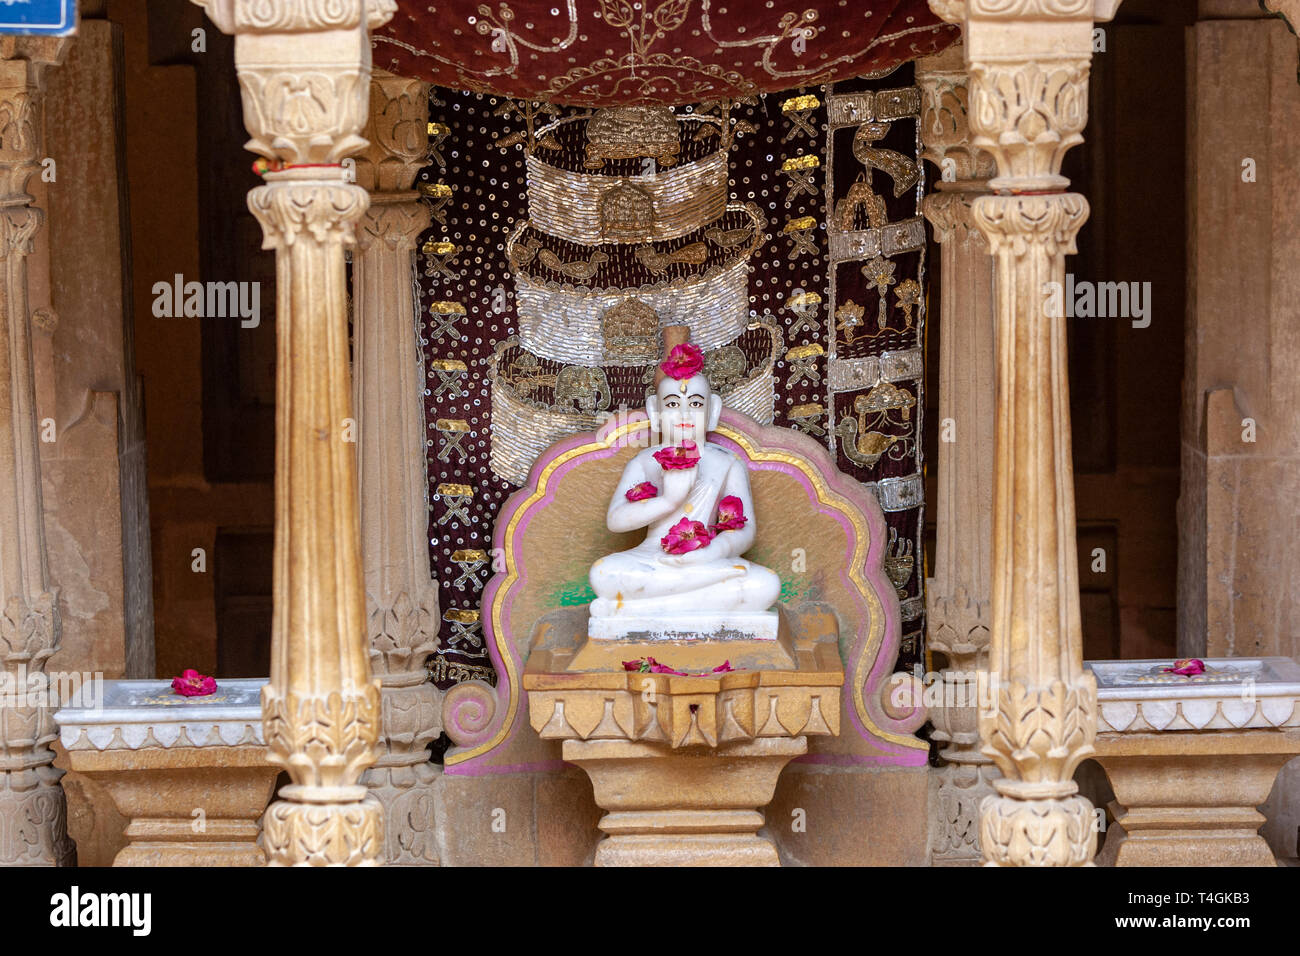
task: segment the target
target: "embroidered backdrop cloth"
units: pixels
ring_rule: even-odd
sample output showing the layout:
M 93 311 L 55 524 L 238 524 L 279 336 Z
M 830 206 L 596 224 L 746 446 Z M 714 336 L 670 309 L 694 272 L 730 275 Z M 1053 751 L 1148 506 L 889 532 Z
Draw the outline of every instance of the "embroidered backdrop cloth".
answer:
M 706 370 L 728 404 L 762 421 L 799 429 L 828 446 L 840 468 L 873 489 L 890 528 L 885 567 L 903 608 L 902 668 L 921 659 L 924 616 L 922 433 L 926 237 L 920 209 L 925 177 L 917 155 L 920 96 L 908 64 L 885 76 L 804 87 L 731 104 L 599 114 L 434 87 L 430 162 L 418 184 L 433 208 L 433 225 L 421 240 L 417 283 L 425 370 L 430 545 L 443 609 L 442 647 L 431 665 L 440 686 L 471 678 L 493 679 L 482 630 L 481 592 L 493 569 L 491 530 L 503 500 L 525 480 L 529 466 L 547 445 L 642 404 L 653 379 L 661 326 L 684 321 L 706 352 Z M 784 601 L 817 600 L 816 570 L 799 568 L 793 540 L 791 563 L 782 569 Z M 594 597 L 584 575 L 555 584 L 556 606 L 586 603 Z
M 388 24 L 373 33 L 374 65 L 400 75 L 417 77 L 441 86 L 573 106 L 682 105 L 828 83 L 889 69 L 903 62 L 940 51 L 957 39 L 958 29 L 936 19 L 925 0 L 591 0 L 515 0 L 480 3 L 473 0 L 398 0 L 398 11 Z

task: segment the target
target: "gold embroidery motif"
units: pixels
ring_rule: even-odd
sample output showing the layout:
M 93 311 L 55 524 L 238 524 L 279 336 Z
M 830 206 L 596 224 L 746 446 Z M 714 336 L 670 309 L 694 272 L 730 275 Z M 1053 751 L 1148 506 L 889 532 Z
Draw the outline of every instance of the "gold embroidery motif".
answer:
M 897 528 L 890 528 L 889 539 L 883 564 L 887 576 L 896 589 L 900 599 L 906 597 L 906 585 L 912 574 L 915 566 L 915 558 L 913 552 L 913 542 L 909 540 L 899 540 Z
M 439 517 L 437 522 L 440 526 L 455 518 L 468 525 L 472 523 L 468 510 L 474 492 L 471 486 L 462 484 L 440 483 L 436 489 L 436 495 L 441 499 L 447 510 Z
M 864 313 L 864 308 L 851 300 L 846 300 L 844 304 L 838 307 L 835 314 L 837 321 L 836 328 L 844 333 L 844 339 L 847 344 L 853 344 L 857 328 L 861 326 Z
M 869 289 L 874 289 L 879 293 L 878 316 L 877 314 L 878 331 L 883 331 L 887 324 L 887 295 L 889 287 L 895 284 L 896 263 L 879 256 L 870 260 L 861 268 L 861 272 L 866 280 Z
M 661 166 L 671 166 L 677 163 L 680 150 L 680 130 L 674 114 L 668 107 L 630 106 L 598 110 L 588 123 L 586 129 L 587 142 L 584 166 L 589 169 L 600 170 L 607 159 L 655 158 Z
M 453 191 L 451 186 L 441 183 L 420 183 L 419 188 L 420 194 L 425 198 L 431 200 L 429 207 L 432 217 L 441 225 L 446 226 L 446 207 L 451 199 Z
M 854 230 L 857 209 L 861 206 L 865 208 L 870 229 L 883 229 L 888 223 L 885 201 L 873 191 L 869 182 L 861 179 L 850 186 L 848 193 L 836 203 L 833 221 L 837 229 L 842 232 L 850 232 Z
M 814 343 L 793 348 L 788 351 L 785 357 L 787 362 L 791 363 L 792 368 L 787 384 L 787 388 L 792 388 L 806 377 L 811 383 L 821 383 L 821 373 L 816 364 L 816 360 L 826 353 L 820 344 Z
M 624 361 L 640 363 L 653 361 L 658 349 L 659 318 L 652 306 L 635 297 L 623 301 L 606 310 L 601 319 L 601 329 L 607 361 Z
M 593 278 L 601 265 L 608 261 L 608 255 L 602 251 L 596 250 L 587 260 L 576 260 L 569 262 L 562 261 L 556 254 L 545 248 L 537 250 L 537 259 L 539 263 L 547 268 L 561 273 L 581 281 L 587 281 Z
M 646 189 L 627 182 L 620 182 L 603 194 L 599 202 L 598 215 L 602 236 L 609 241 L 629 241 L 648 240 L 654 238 L 657 219 L 654 198 Z
M 444 444 L 437 456 L 438 460 L 449 463 L 451 451 L 457 451 L 461 463 L 468 459 L 468 451 L 459 445 L 463 438 L 471 431 L 469 423 L 463 420 L 438 419 L 435 423 L 435 430 L 443 436 Z
M 865 395 L 859 395 L 854 402 L 855 418 L 844 418 L 836 427 L 836 435 L 842 439 L 845 454 L 854 462 L 864 467 L 873 467 L 885 453 L 895 460 L 901 460 L 907 453 L 913 442 L 913 424 L 909 412 L 917 401 L 911 393 L 890 383 L 879 383 Z M 886 427 L 903 428 L 903 435 L 887 434 L 879 430 Z
M 895 291 L 896 299 L 904 311 L 905 319 L 904 331 L 909 330 L 913 327 L 913 308 L 921 301 L 922 293 L 920 285 L 913 279 L 909 278 L 900 283 Z
M 464 592 L 468 583 L 476 592 L 481 582 L 477 574 L 478 570 L 487 564 L 488 558 L 487 552 L 478 549 L 470 550 L 461 549 L 454 552 L 451 556 L 452 562 L 462 568 L 459 575 L 452 583 L 452 587 Z
M 724 229 L 714 226 L 705 231 L 704 237 L 723 249 L 732 249 L 747 243 L 753 234 L 753 229 L 746 227 L 731 229 Z
M 806 253 L 812 256 L 816 256 L 818 251 L 813 241 L 814 231 L 817 224 L 816 220 L 810 215 L 787 221 L 781 232 L 792 240 L 792 248 L 787 257 L 791 260 L 797 260 L 801 254 Z
M 818 191 L 814 179 L 816 170 L 820 165 L 820 159 L 812 154 L 784 160 L 780 168 L 790 179 L 787 202 L 791 202 L 801 193 L 805 192 L 815 197 Z
M 553 408 L 566 411 L 571 405 L 577 411 L 590 413 L 610 408 L 611 394 L 605 371 L 599 367 L 587 367 L 570 365 L 560 370 L 555 379 Z
M 448 649 L 462 642 L 467 643 L 476 648 L 482 648 L 482 637 L 479 631 L 481 623 L 480 616 L 480 610 L 475 608 L 449 608 L 442 616 L 444 621 L 452 624 L 453 633 L 447 642 Z
M 460 276 L 459 272 L 454 272 L 451 268 L 451 264 L 457 257 L 461 251 L 461 247 L 449 241 L 437 241 L 429 240 L 422 247 L 421 251 L 426 257 L 425 277 L 432 278 L 439 275 L 450 281 L 456 281 Z
M 819 403 L 809 403 L 792 407 L 786 415 L 796 427 L 812 437 L 821 437 L 826 435 L 828 431 L 817 421 L 825 412 L 825 408 Z
M 464 306 L 458 303 L 449 301 L 436 301 L 430 305 L 430 312 L 437 325 L 432 333 L 433 337 L 440 340 L 446 335 L 451 334 L 458 339 L 462 337 L 455 326 L 458 319 L 462 318 L 467 314 Z
M 814 94 L 806 94 L 784 100 L 781 105 L 782 112 L 790 121 L 792 125 L 782 138 L 782 144 L 799 135 L 806 135 L 815 140 L 818 135 L 810 124 L 811 113 L 821 106 L 821 102 Z
M 816 319 L 818 308 L 822 301 L 821 294 L 814 292 L 799 291 L 789 297 L 785 304 L 785 308 L 794 314 L 795 318 L 790 327 L 789 332 L 791 336 L 798 335 L 805 327 L 815 336 L 819 331 Z
M 748 362 L 742 350 L 737 345 L 728 345 L 706 355 L 704 366 L 705 374 L 714 390 L 720 393 L 728 391 L 745 376 L 748 369 Z
M 889 122 L 868 122 L 859 127 L 855 134 L 852 147 L 853 155 L 867 168 L 868 174 L 872 168 L 881 170 L 893 179 L 895 198 L 900 197 L 919 181 L 920 169 L 915 159 L 893 150 L 874 147 L 874 143 L 889 131 Z
M 463 380 L 468 375 L 468 367 L 463 361 L 451 359 L 436 359 L 429 363 L 430 375 L 436 374 L 439 378 L 439 384 L 433 389 L 432 396 L 436 399 L 442 397 L 444 393 L 449 393 L 447 397 L 453 400 L 469 393 Z
M 668 267 L 674 264 L 703 265 L 708 259 L 708 249 L 704 242 L 695 242 L 671 252 L 661 253 L 655 250 L 653 246 L 648 245 L 638 246 L 636 254 L 638 259 L 650 272 L 660 275 L 666 273 Z

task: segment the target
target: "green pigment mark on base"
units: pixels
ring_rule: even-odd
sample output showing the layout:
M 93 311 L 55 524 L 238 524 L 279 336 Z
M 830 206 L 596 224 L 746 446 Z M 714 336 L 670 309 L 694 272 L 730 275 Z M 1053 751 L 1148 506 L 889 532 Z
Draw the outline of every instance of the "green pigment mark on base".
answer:
M 589 579 L 584 577 L 566 583 L 557 588 L 551 593 L 550 602 L 553 607 L 570 607 L 586 605 L 596 599 L 596 595 L 590 584 Z M 805 590 L 797 580 L 782 578 L 779 600 L 783 603 L 789 604 L 795 602 Z
M 791 604 L 802 594 L 804 589 L 793 579 L 789 579 L 781 578 L 781 587 L 779 599 L 782 603 Z
M 588 604 L 596 598 L 596 594 L 592 589 L 588 578 L 584 577 L 564 584 L 551 593 L 551 602 L 554 606 L 563 607 L 574 607 Z

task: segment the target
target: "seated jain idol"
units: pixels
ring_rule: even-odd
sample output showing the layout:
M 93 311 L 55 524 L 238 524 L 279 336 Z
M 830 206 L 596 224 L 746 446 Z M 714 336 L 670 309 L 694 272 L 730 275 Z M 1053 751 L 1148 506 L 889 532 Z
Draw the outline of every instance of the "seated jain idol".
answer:
M 620 533 L 646 528 L 646 539 L 637 547 L 599 559 L 590 570 L 590 582 L 597 597 L 590 605 L 589 635 L 593 639 L 777 639 L 778 614 L 772 609 L 782 586 L 777 574 L 741 557 L 755 540 L 755 517 L 747 466 L 731 452 L 706 440 L 721 415 L 721 400 L 703 373 L 703 355 L 697 346 L 682 341 L 672 345 L 656 374 L 656 393 L 646 398 L 652 446 L 639 452 L 624 469 L 607 511 L 608 530 Z M 682 327 L 665 328 L 665 346 L 674 338 L 685 338 Z

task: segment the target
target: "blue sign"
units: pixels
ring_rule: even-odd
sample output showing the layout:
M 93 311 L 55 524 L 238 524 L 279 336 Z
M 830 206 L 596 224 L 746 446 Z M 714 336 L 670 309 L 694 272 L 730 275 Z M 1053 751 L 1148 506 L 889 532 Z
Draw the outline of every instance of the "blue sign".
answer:
M 67 35 L 73 33 L 76 25 L 75 6 L 76 0 L 0 0 L 0 34 L 35 35 Z

